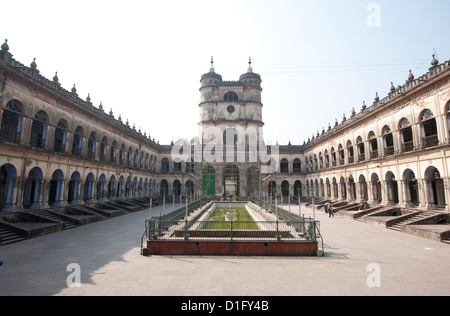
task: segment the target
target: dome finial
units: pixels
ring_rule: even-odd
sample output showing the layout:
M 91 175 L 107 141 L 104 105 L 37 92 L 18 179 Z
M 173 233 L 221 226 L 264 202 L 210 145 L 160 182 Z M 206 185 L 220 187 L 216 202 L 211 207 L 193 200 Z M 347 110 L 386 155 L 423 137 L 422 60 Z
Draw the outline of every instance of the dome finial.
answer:
M 4 44 L 2 44 L 1 49 L 3 51 L 7 51 L 5 52 L 9 51 L 9 47 L 7 43 L 8 40 L 6 38 Z
M 213 67 L 214 61 L 213 56 L 211 56 L 211 65 L 210 72 L 215 72 L 214 65 Z
M 37 69 L 36 58 L 33 58 L 33 61 L 30 65 L 31 68 L 33 69 Z
M 431 65 L 433 66 L 437 66 L 439 63 L 437 59 L 436 60 L 436 55 L 434 54 L 433 53 L 432 58 Z
M 249 62 L 248 63 L 249 65 L 248 72 L 253 72 L 251 65 L 252 61 L 251 63 L 251 57 L 249 57 Z
M 412 70 L 409 70 L 408 81 L 410 81 L 414 80 L 415 77 L 414 76 L 412 73 Z

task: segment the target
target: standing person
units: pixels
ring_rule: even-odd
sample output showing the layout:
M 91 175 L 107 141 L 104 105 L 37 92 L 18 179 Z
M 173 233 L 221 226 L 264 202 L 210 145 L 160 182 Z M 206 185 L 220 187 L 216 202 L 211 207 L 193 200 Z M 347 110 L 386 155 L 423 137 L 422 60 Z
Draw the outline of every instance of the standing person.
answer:
M 333 216 L 334 218 L 333 206 L 330 204 L 328 208 L 329 217 Z
M 324 206 L 325 212 L 326 213 L 328 213 L 328 208 L 330 204 L 329 203 L 328 201 L 327 204 L 326 202 Z

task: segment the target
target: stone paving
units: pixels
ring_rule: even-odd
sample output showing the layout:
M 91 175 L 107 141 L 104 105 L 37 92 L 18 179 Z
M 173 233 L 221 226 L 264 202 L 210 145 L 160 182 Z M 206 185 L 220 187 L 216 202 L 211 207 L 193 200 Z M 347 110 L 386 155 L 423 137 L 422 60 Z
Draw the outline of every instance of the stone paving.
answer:
M 149 217 L 149 209 L 80 227 L 0 247 L 0 286 L 0 296 L 17 295 L 71 296 L 82 295 L 105 296 L 115 295 L 176 296 L 244 296 L 354 295 L 361 296 L 378 295 L 382 296 L 395 295 L 450 295 L 450 245 L 367 224 L 338 216 L 330 218 L 321 211 L 315 213 L 316 219 L 320 221 L 325 247 L 325 257 L 224 257 L 160 256 L 144 257 L 140 255 L 141 238 L 144 231 L 144 220 Z M 80 287 L 67 286 L 78 280 L 73 276 L 80 271 Z M 313 216 L 313 209 L 302 206 L 301 212 L 308 216 Z M 154 217 L 162 211 L 161 206 L 152 209 Z M 292 211 L 298 212 L 298 207 L 291 207 Z

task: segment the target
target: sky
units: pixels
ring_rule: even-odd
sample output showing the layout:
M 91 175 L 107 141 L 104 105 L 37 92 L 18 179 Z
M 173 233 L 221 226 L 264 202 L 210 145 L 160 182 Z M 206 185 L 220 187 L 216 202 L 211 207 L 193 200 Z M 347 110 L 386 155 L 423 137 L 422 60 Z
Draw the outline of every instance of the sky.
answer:
M 450 43 L 448 39 L 450 2 L 445 0 L 420 1 L 416 0 L 229 0 L 225 1 L 207 0 L 130 0 L 126 1 L 108 0 L 14 0 L 2 4 L 0 40 L 7 39 L 13 58 L 28 66 L 35 59 L 42 76 L 52 79 L 56 71 L 62 87 L 70 91 L 74 84 L 80 97 L 84 99 L 89 95 L 94 106 L 102 104 L 105 110 L 141 129 L 164 145 L 179 139 L 198 136 L 200 75 L 209 72 L 211 55 L 214 59 L 215 71 L 228 81 L 238 80 L 240 75 L 246 72 L 250 56 L 253 70 L 262 76 L 262 92 L 264 135 L 267 144 L 300 144 L 337 120 L 341 122 L 344 114 L 349 118 L 353 108 L 359 113 L 363 101 L 370 107 L 377 92 L 381 99 L 388 94 L 391 82 L 396 86 L 405 84 L 410 70 L 417 78 L 428 71 L 434 52 L 441 63 L 450 59 Z

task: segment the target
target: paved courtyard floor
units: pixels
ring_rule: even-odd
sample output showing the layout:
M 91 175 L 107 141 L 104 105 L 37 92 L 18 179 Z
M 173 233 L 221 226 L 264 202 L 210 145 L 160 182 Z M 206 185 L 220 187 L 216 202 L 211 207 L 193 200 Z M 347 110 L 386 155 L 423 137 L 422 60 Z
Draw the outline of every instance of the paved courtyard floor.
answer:
M 0 269 L 0 295 L 42 295 L 47 296 L 82 295 L 105 296 L 113 295 L 180 296 L 244 296 L 355 295 L 361 296 L 378 295 L 450 295 L 450 245 L 367 224 L 338 216 L 331 218 L 322 212 L 315 212 L 316 219 L 320 221 L 325 247 L 325 257 L 233 257 L 155 256 L 145 257 L 140 255 L 141 238 L 144 231 L 144 220 L 149 217 L 149 209 L 60 232 L 0 247 L 0 261 L 4 261 Z M 69 287 L 68 283 L 76 281 L 75 274 L 79 270 L 81 287 Z M 302 206 L 301 212 L 308 216 L 313 216 L 313 209 Z M 154 216 L 162 212 L 162 206 L 152 210 Z M 292 206 L 292 211 L 298 212 L 298 208 Z

